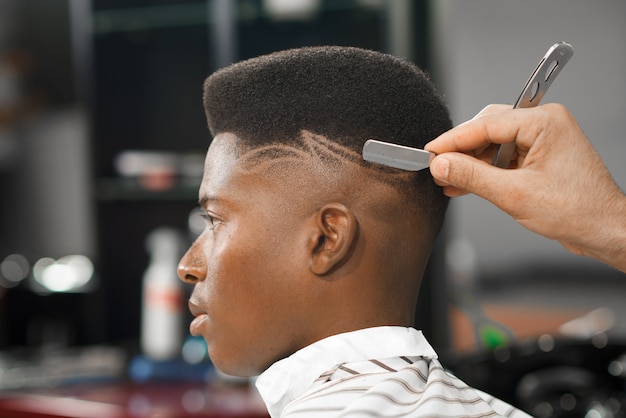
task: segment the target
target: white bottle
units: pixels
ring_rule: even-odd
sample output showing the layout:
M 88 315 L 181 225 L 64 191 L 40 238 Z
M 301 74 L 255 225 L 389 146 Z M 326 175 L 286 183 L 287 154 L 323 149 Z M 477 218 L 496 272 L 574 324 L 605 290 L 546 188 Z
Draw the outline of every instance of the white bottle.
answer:
M 172 359 L 180 356 L 183 337 L 183 325 L 184 313 L 183 306 L 184 298 L 182 282 L 177 278 L 177 267 L 180 255 L 182 242 L 181 234 L 177 230 L 170 228 L 158 228 L 151 232 L 146 239 L 146 245 L 151 257 L 143 278 L 142 314 L 141 323 L 141 350 L 149 358 L 155 360 L 163 360 Z

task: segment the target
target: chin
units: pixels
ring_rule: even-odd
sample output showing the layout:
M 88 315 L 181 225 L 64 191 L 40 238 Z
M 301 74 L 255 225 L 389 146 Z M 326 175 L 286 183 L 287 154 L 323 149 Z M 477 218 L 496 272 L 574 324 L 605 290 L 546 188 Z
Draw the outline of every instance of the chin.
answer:
M 234 378 L 245 378 L 257 376 L 263 372 L 265 368 L 261 368 L 256 365 L 243 362 L 238 362 L 231 360 L 220 359 L 219 356 L 211 357 L 211 353 L 209 351 L 209 356 L 214 365 L 223 376 Z

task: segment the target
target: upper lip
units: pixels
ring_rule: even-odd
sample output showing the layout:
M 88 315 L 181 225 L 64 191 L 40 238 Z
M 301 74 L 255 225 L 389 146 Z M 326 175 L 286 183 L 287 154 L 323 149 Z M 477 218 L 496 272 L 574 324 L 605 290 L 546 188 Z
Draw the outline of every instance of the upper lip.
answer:
M 192 300 L 189 300 L 188 305 L 190 311 L 193 316 L 196 317 L 198 316 L 206 313 L 206 311 L 200 307 L 197 303 Z

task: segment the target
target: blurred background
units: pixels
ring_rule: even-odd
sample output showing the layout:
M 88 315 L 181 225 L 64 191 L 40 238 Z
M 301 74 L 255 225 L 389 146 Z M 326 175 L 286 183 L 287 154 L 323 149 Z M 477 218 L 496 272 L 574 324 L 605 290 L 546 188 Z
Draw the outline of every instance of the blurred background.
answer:
M 131 361 L 139 356 L 155 361 L 177 359 L 195 341 L 187 335 L 188 313 L 183 299 L 189 290 L 175 279 L 178 258 L 198 233 L 196 205 L 204 155 L 210 139 L 201 105 L 201 83 L 212 71 L 236 61 L 282 49 L 310 45 L 349 45 L 387 52 L 411 60 L 429 72 L 449 106 L 456 125 L 468 119 L 490 103 L 513 103 L 539 60 L 553 43 L 564 40 L 574 45 L 575 54 L 543 100 L 566 104 L 600 153 L 620 186 L 626 186 L 626 47 L 626 3 L 622 0 L 527 0 L 523 2 L 485 0 L 0 0 L 0 371 L 0 389 L 12 390 L 49 385 L 41 353 L 71 360 L 67 376 L 134 377 Z M 519 403 L 522 396 L 536 416 L 621 416 L 621 396 L 601 394 L 602 406 L 592 409 L 588 388 L 601 386 L 595 376 L 609 374 L 612 385 L 622 386 L 621 342 L 626 332 L 626 282 L 624 275 L 591 260 L 571 255 L 555 243 L 531 234 L 488 203 L 469 195 L 452 202 L 447 223 L 430 265 L 418 306 L 417 324 L 460 374 L 494 392 L 495 372 L 509 376 L 502 395 Z M 558 364 L 564 378 L 551 383 L 551 399 L 540 398 L 548 389 L 526 381 L 531 357 L 534 372 Z M 577 375 L 582 364 L 591 364 L 589 357 L 601 360 Z M 186 363 L 210 362 L 200 355 Z M 87 360 L 77 363 L 77 351 Z M 573 393 L 574 403 L 562 393 Z M 572 381 L 583 382 L 574 391 Z

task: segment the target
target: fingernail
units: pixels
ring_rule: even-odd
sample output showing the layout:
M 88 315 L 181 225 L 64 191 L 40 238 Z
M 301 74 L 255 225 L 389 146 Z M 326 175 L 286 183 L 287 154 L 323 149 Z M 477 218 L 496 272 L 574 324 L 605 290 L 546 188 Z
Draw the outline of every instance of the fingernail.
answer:
M 431 174 L 436 178 L 440 180 L 447 180 L 449 175 L 450 163 L 448 159 L 443 157 L 436 157 L 431 164 Z

